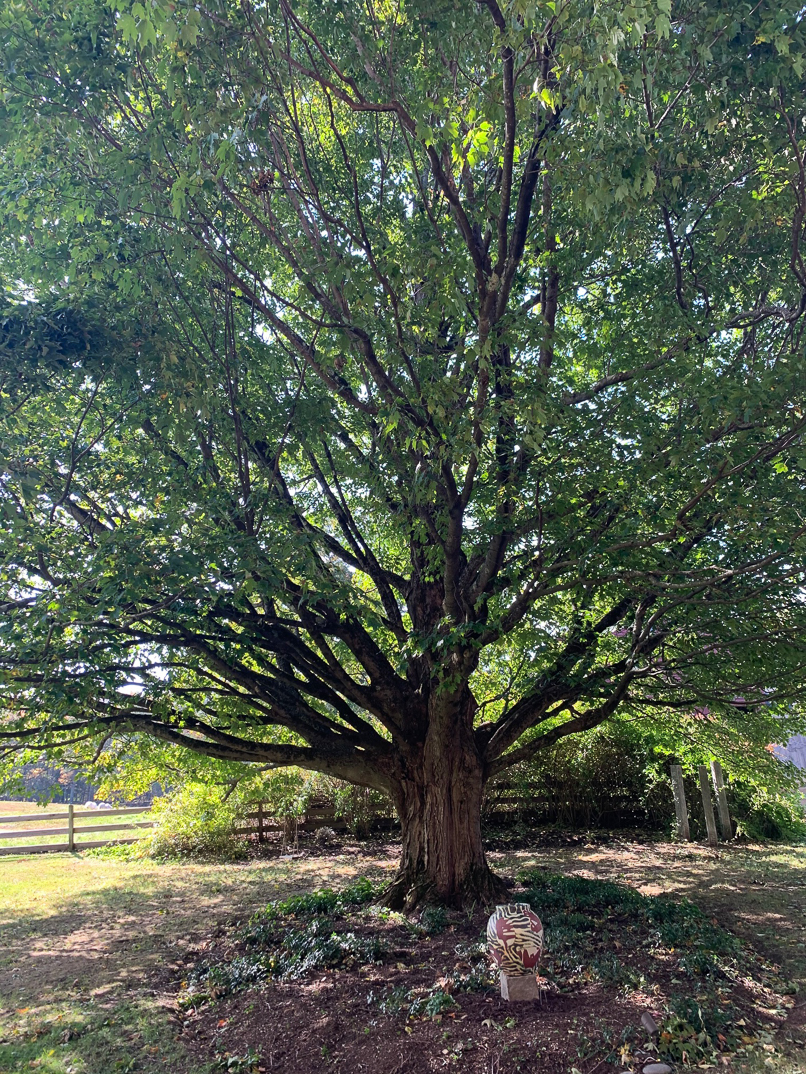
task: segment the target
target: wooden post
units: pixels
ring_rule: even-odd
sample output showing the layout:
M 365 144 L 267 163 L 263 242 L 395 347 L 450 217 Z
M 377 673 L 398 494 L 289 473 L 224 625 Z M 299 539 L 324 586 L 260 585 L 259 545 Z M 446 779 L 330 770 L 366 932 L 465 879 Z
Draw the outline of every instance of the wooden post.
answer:
M 682 841 L 690 841 L 690 834 L 682 771 L 682 767 L 678 765 L 671 765 L 670 769 L 675 807 L 678 839 Z
M 69 852 L 75 852 L 74 831 L 74 806 L 72 800 L 68 803 L 68 822 L 67 826 L 68 844 Z
M 716 825 L 711 794 L 710 783 L 706 766 L 700 764 L 699 769 L 699 780 L 704 812 L 708 837 L 708 842 L 711 847 L 716 848 L 718 844 Z
M 731 840 L 733 836 L 732 826 L 722 772 L 721 765 L 718 761 L 711 761 L 711 772 L 716 795 L 722 836 L 725 841 Z
M 258 843 L 262 844 L 264 840 L 263 815 L 263 803 L 261 800 L 257 805 L 258 835 Z

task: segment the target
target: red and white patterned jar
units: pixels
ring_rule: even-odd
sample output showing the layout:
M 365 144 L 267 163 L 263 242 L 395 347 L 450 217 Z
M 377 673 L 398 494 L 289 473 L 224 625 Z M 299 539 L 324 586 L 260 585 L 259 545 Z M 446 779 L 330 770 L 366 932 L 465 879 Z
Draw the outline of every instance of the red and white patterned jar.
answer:
M 488 949 L 490 956 L 502 973 L 508 977 L 525 976 L 536 971 L 542 952 L 544 936 L 542 922 L 527 903 L 514 903 L 497 906 L 488 921 L 487 928 Z

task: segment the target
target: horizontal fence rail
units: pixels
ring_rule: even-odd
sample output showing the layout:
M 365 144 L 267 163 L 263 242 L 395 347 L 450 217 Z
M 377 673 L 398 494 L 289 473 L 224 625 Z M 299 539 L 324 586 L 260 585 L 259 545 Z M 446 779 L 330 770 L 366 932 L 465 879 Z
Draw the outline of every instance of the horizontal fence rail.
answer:
M 331 828 L 335 831 L 346 831 L 348 827 L 347 822 L 341 817 L 336 816 L 335 807 L 328 803 L 311 803 L 305 812 L 299 816 L 284 817 L 272 812 L 266 803 L 260 802 L 254 804 L 254 811 L 244 814 L 237 822 L 236 829 L 241 836 L 248 837 L 256 837 L 258 842 L 263 842 L 270 833 L 282 833 L 284 839 L 295 839 L 299 832 L 315 832 L 322 828 Z
M 15 841 L 46 836 L 66 836 L 65 842 L 0 847 L 0 856 L 5 855 L 74 851 L 104 846 L 113 843 L 132 843 L 140 839 L 139 835 L 106 839 L 78 840 L 84 834 L 151 828 L 155 825 L 152 820 L 100 823 L 101 818 L 150 813 L 151 806 L 124 807 L 76 812 L 74 805 L 69 805 L 66 812 L 0 815 L 0 824 L 40 824 L 57 820 L 67 820 L 67 825 L 56 827 L 40 827 L 24 829 L 0 829 L 0 840 Z
M 70 804 L 66 811 L 0 815 L 0 841 L 20 843 L 25 839 L 64 836 L 63 842 L 33 843 L 0 847 L 0 855 L 70 852 L 105 846 L 111 843 L 135 843 L 143 836 L 143 829 L 154 828 L 152 819 L 119 821 L 111 819 L 150 813 L 152 806 L 134 806 L 89 810 Z M 342 833 L 349 829 L 349 821 L 337 813 L 335 803 L 314 799 L 301 815 L 285 817 L 274 812 L 266 801 L 252 803 L 250 812 L 242 814 L 236 821 L 236 831 L 241 837 L 262 843 L 280 834 L 283 843 L 296 842 L 299 833 L 314 833 L 323 827 Z M 505 820 L 524 810 L 533 809 L 538 798 L 524 793 L 521 787 L 505 780 L 490 786 L 484 808 L 485 817 Z M 390 811 L 371 808 L 366 820 L 371 824 L 392 824 Z M 19 824 L 37 825 L 23 830 L 7 827 Z M 116 836 L 111 833 L 136 830 L 136 834 Z M 86 835 L 107 835 L 111 838 L 85 839 Z M 67 821 L 62 827 L 54 824 L 59 821 Z

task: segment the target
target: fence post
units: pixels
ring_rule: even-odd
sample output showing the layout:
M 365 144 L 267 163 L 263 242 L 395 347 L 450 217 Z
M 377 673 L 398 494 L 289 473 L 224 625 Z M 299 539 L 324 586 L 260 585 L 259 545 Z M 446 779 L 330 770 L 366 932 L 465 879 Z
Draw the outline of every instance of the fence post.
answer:
M 708 837 L 708 842 L 711 847 L 716 848 L 718 844 L 716 825 L 711 794 L 710 783 L 708 775 L 708 771 L 705 765 L 699 765 L 699 780 L 705 818 Z
M 74 832 L 74 806 L 71 793 L 71 799 L 68 805 L 68 823 L 67 827 L 68 845 L 68 849 L 71 853 L 75 851 Z
M 710 765 L 713 782 L 717 800 L 721 831 L 724 840 L 732 840 L 733 833 L 721 766 L 718 761 L 713 760 Z
M 258 843 L 262 844 L 264 840 L 263 817 L 263 804 L 260 800 L 257 805 L 258 835 Z
M 676 816 L 678 838 L 682 841 L 690 841 L 689 825 L 682 772 L 682 767 L 678 765 L 671 765 L 670 769 Z

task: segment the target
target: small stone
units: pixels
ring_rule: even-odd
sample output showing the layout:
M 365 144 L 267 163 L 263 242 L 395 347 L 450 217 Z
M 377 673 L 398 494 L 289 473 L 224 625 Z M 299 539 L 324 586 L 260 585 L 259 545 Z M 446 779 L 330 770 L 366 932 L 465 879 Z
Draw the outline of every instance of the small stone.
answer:
M 536 976 L 532 974 L 520 976 L 508 976 L 501 972 L 500 977 L 502 998 L 509 1001 L 520 1001 L 537 1000 L 541 997 Z
M 643 1012 L 641 1019 L 641 1024 L 646 1031 L 651 1035 L 654 1035 L 658 1033 L 658 1026 L 653 1017 L 649 1012 Z
M 643 1074 L 672 1074 L 672 1068 L 664 1063 L 649 1063 L 643 1067 Z

